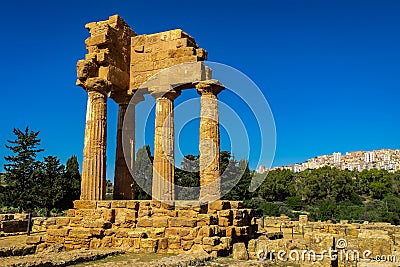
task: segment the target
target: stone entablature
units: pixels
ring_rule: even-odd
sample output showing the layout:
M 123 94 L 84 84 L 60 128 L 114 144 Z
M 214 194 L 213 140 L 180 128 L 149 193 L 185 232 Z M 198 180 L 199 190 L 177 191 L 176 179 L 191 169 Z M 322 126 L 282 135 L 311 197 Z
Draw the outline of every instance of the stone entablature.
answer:
M 207 204 L 194 201 L 178 201 L 172 204 L 168 204 L 157 201 L 137 201 L 133 200 L 105 201 L 87 201 L 81 200 L 74 203 L 75 208 L 68 211 L 68 217 L 56 218 L 56 224 L 48 229 L 45 239 L 46 244 L 59 243 L 64 244 L 67 249 L 111 247 L 137 252 L 178 253 L 200 248 L 210 254 L 216 255 L 226 255 L 231 252 L 232 244 L 239 241 L 244 242 L 252 238 L 257 231 L 257 224 L 252 210 L 244 209 L 242 202 L 234 201 L 217 201 Z

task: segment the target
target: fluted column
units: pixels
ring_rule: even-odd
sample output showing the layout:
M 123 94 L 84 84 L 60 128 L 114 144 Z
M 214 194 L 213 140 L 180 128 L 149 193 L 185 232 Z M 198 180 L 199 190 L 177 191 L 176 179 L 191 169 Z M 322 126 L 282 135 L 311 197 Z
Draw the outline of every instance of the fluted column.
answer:
M 86 120 L 86 125 L 84 143 L 84 148 L 82 169 L 81 192 L 81 200 L 101 200 L 105 198 L 106 188 L 106 149 L 107 127 L 107 94 L 110 86 L 108 82 L 99 78 L 90 78 L 85 82 L 84 87 L 88 94 L 88 98 Z
M 156 103 L 154 149 L 153 173 L 152 190 L 152 197 L 157 200 L 164 201 L 172 201 L 175 199 L 174 184 L 174 99 L 180 94 L 175 92 L 170 92 L 161 95 L 159 94 L 152 94 L 156 99 Z
M 213 80 L 209 80 L 207 81 L 201 82 L 196 85 L 196 89 L 201 96 L 200 127 L 200 140 L 199 144 L 200 156 L 199 162 L 200 168 L 200 201 L 209 201 L 221 198 L 220 165 L 219 167 L 220 149 L 219 115 L 218 108 L 218 103 L 217 94 L 225 88 L 217 81 Z
M 129 169 L 134 169 L 135 147 L 135 106 L 132 111 L 133 115 L 132 120 L 126 125 L 123 124 L 126 111 L 128 107 L 128 103 L 119 103 L 118 116 L 117 134 L 116 147 L 116 158 L 115 163 L 114 182 L 114 186 L 113 199 L 118 200 L 127 200 L 134 199 L 135 195 L 133 178 L 131 174 Z M 125 159 L 123 150 L 122 137 L 123 134 L 128 134 L 130 138 L 130 149 L 129 158 Z
M 135 116 L 135 110 L 138 103 L 144 100 L 143 94 L 136 92 L 134 97 L 131 100 L 131 96 L 125 95 L 122 96 L 113 94 L 114 100 L 119 103 L 116 147 L 116 154 L 114 178 L 114 186 L 113 199 L 118 200 L 130 200 L 135 198 L 134 179 L 132 175 L 135 167 L 135 123 L 136 125 Z M 125 115 L 127 110 L 129 106 L 129 117 L 125 119 Z M 125 144 L 123 144 L 123 135 L 125 139 Z

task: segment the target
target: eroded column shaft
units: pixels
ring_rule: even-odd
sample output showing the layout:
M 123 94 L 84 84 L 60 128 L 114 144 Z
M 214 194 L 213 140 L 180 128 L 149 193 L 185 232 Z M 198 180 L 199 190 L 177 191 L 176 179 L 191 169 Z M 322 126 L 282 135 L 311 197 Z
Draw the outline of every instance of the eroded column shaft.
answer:
M 201 96 L 200 129 L 200 141 L 199 145 L 200 155 L 200 184 L 201 188 L 200 193 L 200 200 L 208 201 L 211 198 L 215 199 L 216 197 L 219 199 L 221 194 L 220 187 L 220 169 L 219 165 L 220 151 L 220 138 L 219 125 L 218 102 L 217 96 L 211 92 L 202 92 Z
M 130 118 L 129 122 L 124 124 L 124 119 L 128 104 L 119 104 L 117 133 L 116 148 L 115 174 L 114 177 L 114 186 L 113 199 L 126 200 L 134 199 L 135 195 L 134 186 L 134 181 L 132 176 L 130 170 L 134 170 L 135 153 L 135 107 L 132 107 L 131 115 L 133 114 L 132 118 Z M 122 139 L 123 134 L 124 136 L 129 139 L 129 148 L 127 145 L 124 149 L 129 149 L 129 152 L 124 155 Z
M 101 200 L 105 198 L 106 188 L 106 150 L 107 128 L 106 120 L 107 114 L 107 97 L 105 94 L 95 91 L 88 91 L 88 98 L 84 144 L 84 148 L 82 170 L 81 193 L 81 200 Z
M 174 186 L 174 113 L 173 115 L 174 104 L 173 99 L 164 96 L 157 98 L 156 103 L 155 135 L 154 142 L 154 150 L 153 173 L 152 193 L 153 199 L 157 199 L 163 201 L 171 201 L 175 199 Z

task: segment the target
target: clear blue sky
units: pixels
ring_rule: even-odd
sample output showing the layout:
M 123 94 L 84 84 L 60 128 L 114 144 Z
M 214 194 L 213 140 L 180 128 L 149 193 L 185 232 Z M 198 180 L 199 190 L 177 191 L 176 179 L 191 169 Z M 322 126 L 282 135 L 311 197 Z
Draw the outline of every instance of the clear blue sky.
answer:
M 400 0 L 363 1 L 339 0 L 302 1 L 298 0 L 254 1 L 183 1 L 105 1 L 101 0 L 79 1 L 2 1 L 2 14 L 0 18 L 2 27 L 0 48 L 2 53 L 0 71 L 2 95 L 0 109 L 0 165 L 4 164 L 3 156 L 8 153 L 4 146 L 7 139 L 13 138 L 12 131 L 14 127 L 23 128 L 27 125 L 34 130 L 40 130 L 44 155 L 57 155 L 64 163 L 70 155 L 77 154 L 81 163 L 82 157 L 86 100 L 87 94 L 80 88 L 75 86 L 75 63 L 86 54 L 84 40 L 89 36 L 84 26 L 87 22 L 107 19 L 109 15 L 120 14 L 138 34 L 157 32 L 177 28 L 181 28 L 193 36 L 202 47 L 209 51 L 209 60 L 233 66 L 247 75 L 261 88 L 269 103 L 275 119 L 277 135 L 277 144 L 274 165 L 284 165 L 303 161 L 310 157 L 340 151 L 366 150 L 384 148 L 400 148 Z M 109 103 L 109 125 L 108 178 L 112 179 L 115 144 L 116 104 Z M 190 143 L 198 140 L 187 138 Z

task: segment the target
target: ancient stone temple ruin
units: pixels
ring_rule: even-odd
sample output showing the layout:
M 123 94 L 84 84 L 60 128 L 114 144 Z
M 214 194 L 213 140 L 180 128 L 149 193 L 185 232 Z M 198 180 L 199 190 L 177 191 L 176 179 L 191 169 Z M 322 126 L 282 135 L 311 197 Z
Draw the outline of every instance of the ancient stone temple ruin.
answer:
M 225 88 L 220 82 L 212 79 L 212 71 L 202 62 L 207 59 L 207 52 L 198 46 L 192 37 L 180 29 L 151 34 L 137 35 L 122 18 L 114 14 L 108 20 L 86 24 L 91 36 L 85 41 L 88 52 L 83 60 L 77 62 L 77 84 L 87 92 L 88 96 L 82 170 L 81 199 L 74 202 L 74 209 L 69 210 L 67 217 L 57 219 L 56 225 L 47 231 L 46 244 L 63 243 L 67 249 L 107 247 L 122 247 L 128 250 L 155 252 L 180 252 L 190 250 L 196 247 L 217 255 L 229 253 L 233 243 L 250 239 L 257 229 L 252 210 L 244 209 L 243 203 L 232 201 L 221 201 L 219 158 L 220 142 L 217 95 Z M 200 198 L 192 201 L 176 201 L 174 190 L 174 101 L 182 91 L 191 88 L 196 89 L 200 96 L 201 109 L 200 114 Z M 132 176 L 135 159 L 135 129 L 134 116 L 130 118 L 130 124 L 123 123 L 128 109 L 134 112 L 135 105 L 144 100 L 144 94 L 149 94 L 156 99 L 153 173 L 151 201 L 141 201 L 133 200 L 135 195 Z M 105 201 L 106 170 L 107 106 L 108 97 L 119 104 L 114 187 L 114 200 Z M 129 137 L 130 152 L 123 145 L 123 135 Z
M 85 41 L 88 52 L 84 60 L 80 60 L 77 65 L 78 85 L 84 88 L 88 95 L 87 115 L 82 170 L 82 183 L 81 200 L 102 200 L 105 196 L 106 166 L 106 142 L 107 102 L 108 96 L 119 105 L 115 175 L 114 199 L 134 199 L 133 178 L 131 174 L 134 167 L 134 154 L 135 135 L 134 122 L 130 123 L 130 129 L 123 129 L 123 121 L 128 104 L 134 105 L 143 100 L 142 94 L 151 94 L 156 100 L 156 114 L 154 144 L 154 169 L 152 193 L 154 199 L 174 201 L 174 123 L 173 119 L 174 101 L 180 94 L 183 89 L 196 88 L 201 97 L 200 156 L 202 186 L 219 179 L 219 131 L 217 94 L 225 88 L 217 81 L 211 79 L 211 70 L 201 62 L 207 58 L 207 52 L 198 46 L 193 38 L 183 31 L 178 29 L 149 35 L 138 35 L 118 16 L 112 16 L 109 20 L 86 24 L 91 36 Z M 130 133 L 133 148 L 129 155 L 129 159 L 125 160 L 122 143 L 122 132 Z M 217 181 L 214 186 L 201 191 L 201 198 L 206 199 L 208 195 L 220 195 Z M 130 100 L 135 95 L 134 101 Z M 131 166 L 126 166 L 128 161 Z

